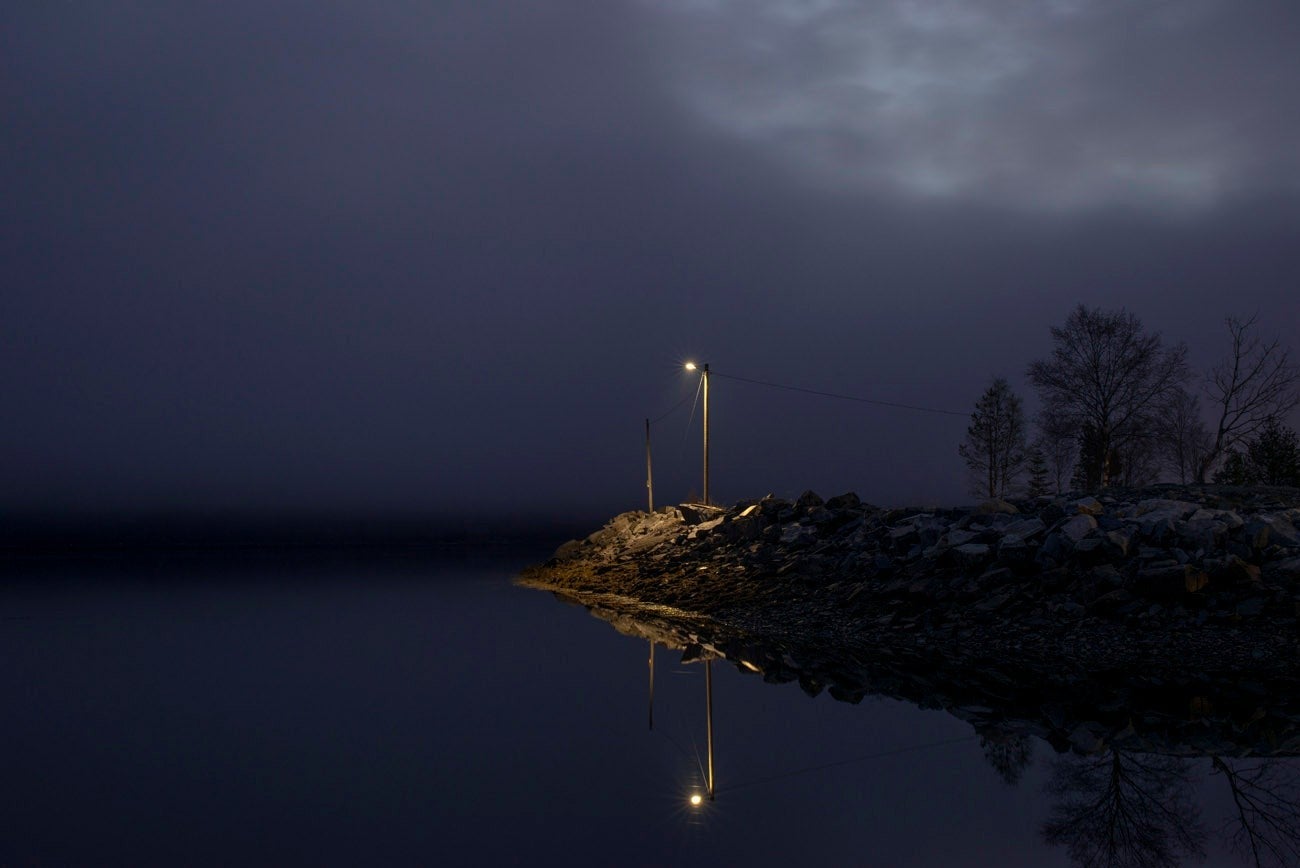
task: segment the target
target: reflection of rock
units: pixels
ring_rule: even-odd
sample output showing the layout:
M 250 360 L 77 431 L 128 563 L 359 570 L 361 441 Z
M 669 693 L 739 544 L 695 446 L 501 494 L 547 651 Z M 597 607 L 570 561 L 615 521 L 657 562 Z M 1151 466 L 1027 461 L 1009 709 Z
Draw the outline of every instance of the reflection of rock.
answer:
M 1291 674 L 1252 682 L 1230 674 L 1215 678 L 1194 667 L 1180 673 L 1148 671 L 1081 673 L 1023 660 L 992 661 L 980 655 L 964 653 L 960 644 L 941 642 L 940 648 L 848 645 L 815 634 L 762 635 L 665 606 L 643 606 L 615 596 L 557 592 L 562 601 L 583 605 L 622 633 L 683 652 L 683 660 L 725 659 L 773 684 L 797 681 L 812 696 L 824 690 L 837 700 L 855 703 L 872 694 L 909 701 L 921 707 L 942 709 L 972 724 L 987 742 L 1009 745 L 1026 736 L 1040 737 L 1059 751 L 1101 753 L 1111 749 L 1177 756 L 1300 756 L 1300 679 Z

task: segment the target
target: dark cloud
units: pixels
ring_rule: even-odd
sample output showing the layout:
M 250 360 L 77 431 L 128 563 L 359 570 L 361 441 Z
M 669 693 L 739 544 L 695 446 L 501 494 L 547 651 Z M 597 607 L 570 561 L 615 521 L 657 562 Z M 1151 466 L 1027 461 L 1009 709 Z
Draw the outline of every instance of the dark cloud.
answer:
M 1000 202 L 1039 212 L 1124 205 L 1173 210 L 1212 206 L 1226 198 L 1285 186 L 1293 193 L 1300 162 L 1292 145 L 1299 131 L 1292 90 L 1300 69 L 1293 47 L 1300 32 L 1300 16 L 1284 5 L 1201 0 L 1187 3 L 1063 2 L 854 2 L 850 0 L 677 1 L 667 4 L 679 30 L 672 45 L 679 95 L 701 116 L 744 139 L 771 149 L 822 182 L 899 195 Z
M 1031 5 L 885 6 L 832 3 L 388 3 L 32 4 L 5 13 L 0 39 L 3 294 L 0 298 L 0 491 L 5 509 L 195 505 L 602 513 L 641 503 L 641 424 L 695 389 L 677 365 L 691 355 L 738 375 L 965 411 L 991 375 L 1019 376 L 1073 304 L 1127 305 L 1206 364 L 1217 352 L 1223 313 L 1260 309 L 1275 326 L 1297 322 L 1293 113 L 1286 111 L 1292 21 L 1205 3 L 1139 10 L 1102 4 L 1049 15 Z M 955 450 L 963 419 L 842 405 L 720 380 L 715 391 L 715 488 L 721 497 L 850 487 L 881 501 L 962 499 L 964 483 Z M 684 408 L 656 428 L 660 498 L 682 498 L 697 478 L 698 447 Z

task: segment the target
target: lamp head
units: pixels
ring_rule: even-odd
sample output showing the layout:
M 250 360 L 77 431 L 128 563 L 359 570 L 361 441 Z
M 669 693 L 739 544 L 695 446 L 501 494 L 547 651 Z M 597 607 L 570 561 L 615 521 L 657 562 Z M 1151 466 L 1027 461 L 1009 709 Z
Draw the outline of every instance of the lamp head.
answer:
M 694 362 L 687 362 L 684 366 L 686 371 L 694 371 L 698 368 Z

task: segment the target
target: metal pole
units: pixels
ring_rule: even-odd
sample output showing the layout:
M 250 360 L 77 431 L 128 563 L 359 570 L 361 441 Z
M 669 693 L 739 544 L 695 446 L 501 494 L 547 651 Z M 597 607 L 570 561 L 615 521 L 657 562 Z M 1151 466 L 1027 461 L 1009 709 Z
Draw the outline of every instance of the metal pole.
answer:
M 710 505 L 709 488 L 709 365 L 704 363 L 703 368 L 703 504 Z
M 650 419 L 646 417 L 645 424 L 646 471 L 646 484 L 648 495 L 648 512 L 653 514 L 654 510 L 652 467 L 651 450 L 650 425 Z
M 714 779 L 714 749 L 713 726 L 713 704 L 711 666 L 711 660 L 706 660 L 706 713 L 707 735 L 708 781 L 708 789 L 710 801 L 714 800 L 715 796 Z

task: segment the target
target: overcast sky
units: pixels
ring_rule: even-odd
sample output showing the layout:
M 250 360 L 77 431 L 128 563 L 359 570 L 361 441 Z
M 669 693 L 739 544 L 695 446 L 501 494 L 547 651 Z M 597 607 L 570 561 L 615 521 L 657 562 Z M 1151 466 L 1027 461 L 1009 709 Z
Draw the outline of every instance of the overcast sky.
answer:
M 1294 337 L 1300 315 L 1300 7 L 1288 2 L 976 2 L 713 0 L 254 2 L 62 2 L 8 3 L 0 13 L 0 398 L 0 510 L 204 508 L 600 516 L 644 503 L 643 421 L 695 393 L 683 360 L 708 361 L 718 373 L 966 412 L 993 375 L 1006 375 L 1034 407 L 1024 367 L 1049 349 L 1048 329 L 1078 304 L 1127 308 L 1170 341 L 1186 341 L 1198 370 L 1225 351 L 1224 315 L 1260 312 L 1266 331 Z M 854 490 L 877 504 L 969 501 L 957 448 L 966 418 L 826 400 L 715 377 L 712 408 L 714 498 Z M 698 484 L 699 422 L 689 402 L 654 426 L 658 499 L 681 500 Z

